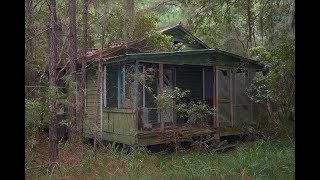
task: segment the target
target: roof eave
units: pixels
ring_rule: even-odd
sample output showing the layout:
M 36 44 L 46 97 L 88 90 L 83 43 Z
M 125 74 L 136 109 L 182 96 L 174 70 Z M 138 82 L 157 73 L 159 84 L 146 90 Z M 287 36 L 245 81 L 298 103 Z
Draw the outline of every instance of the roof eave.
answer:
M 249 63 L 254 66 L 258 69 L 262 69 L 264 68 L 263 64 L 262 64 L 257 61 L 253 60 L 234 54 L 224 51 L 217 49 L 203 49 L 201 50 L 196 50 L 178 51 L 164 52 L 146 53 L 142 53 L 128 54 L 109 58 L 105 58 L 104 61 L 107 64 L 112 64 L 126 62 L 139 60 L 141 61 L 145 61 L 145 59 L 149 59 L 163 57 L 167 57 L 183 55 L 194 55 L 203 54 L 220 53 L 229 56 L 231 56 L 239 60 L 239 61 L 243 60 Z M 205 65 L 209 63 L 207 63 L 197 63 L 200 65 Z M 180 62 L 176 64 L 185 64 L 182 62 Z M 198 64 L 196 63 L 191 63 L 194 64 Z

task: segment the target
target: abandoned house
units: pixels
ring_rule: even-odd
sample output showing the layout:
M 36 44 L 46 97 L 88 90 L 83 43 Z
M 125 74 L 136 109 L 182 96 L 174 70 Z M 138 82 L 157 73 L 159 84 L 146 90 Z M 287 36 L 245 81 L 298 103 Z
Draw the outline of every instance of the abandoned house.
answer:
M 181 141 L 190 141 L 193 137 L 206 136 L 219 137 L 244 133 L 244 127 L 260 127 L 267 121 L 267 116 L 262 106 L 252 102 L 244 91 L 249 85 L 256 73 L 262 73 L 263 66 L 255 61 L 221 50 L 210 48 L 180 25 L 161 30 L 161 32 L 171 36 L 174 42 L 183 44 L 184 49 L 178 51 L 164 52 L 141 52 L 125 51 L 125 45 L 111 45 L 101 51 L 97 49 L 90 49 L 87 53 L 87 60 L 89 64 L 87 74 L 85 107 L 86 115 L 84 126 L 84 137 L 93 138 L 93 123 L 95 116 L 97 119 L 97 129 L 99 137 L 103 140 L 138 146 L 152 145 L 172 142 L 176 140 Z M 178 112 L 170 106 L 162 108 L 157 107 L 154 98 L 160 92 L 172 92 L 175 87 L 185 90 L 189 90 L 190 94 L 183 101 L 205 101 L 211 107 L 216 109 L 215 114 L 205 120 L 206 124 L 201 126 L 190 122 L 190 117 L 180 117 Z M 102 70 L 101 81 L 98 81 L 97 69 L 100 60 L 102 64 Z M 99 91 L 97 89 L 97 82 L 101 82 Z M 173 98 L 171 104 L 176 103 Z M 186 39 L 191 37 L 192 41 Z

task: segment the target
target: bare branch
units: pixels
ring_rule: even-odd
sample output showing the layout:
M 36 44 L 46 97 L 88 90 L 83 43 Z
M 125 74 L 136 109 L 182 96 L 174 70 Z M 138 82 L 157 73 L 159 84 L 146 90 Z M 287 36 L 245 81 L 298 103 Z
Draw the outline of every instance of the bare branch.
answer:
M 32 37 L 31 37 L 24 42 L 27 42 L 36 37 L 45 32 L 49 29 L 51 28 L 49 27 L 48 27 L 43 30 L 37 33 Z
M 255 20 L 258 16 L 259 16 L 262 11 L 263 13 L 266 6 L 270 1 L 271 0 L 267 0 L 266 2 L 260 10 L 252 19 L 254 22 Z
M 242 44 L 243 49 L 246 50 L 246 46 L 244 44 L 240 39 L 240 37 L 239 39 L 240 35 L 235 25 L 232 23 L 234 29 L 237 35 L 236 37 L 238 41 Z
M 152 6 L 146 9 L 146 11 L 152 11 L 160 8 L 164 6 L 170 5 L 174 6 L 178 6 L 178 1 L 176 0 L 163 0 L 159 3 L 155 4 Z

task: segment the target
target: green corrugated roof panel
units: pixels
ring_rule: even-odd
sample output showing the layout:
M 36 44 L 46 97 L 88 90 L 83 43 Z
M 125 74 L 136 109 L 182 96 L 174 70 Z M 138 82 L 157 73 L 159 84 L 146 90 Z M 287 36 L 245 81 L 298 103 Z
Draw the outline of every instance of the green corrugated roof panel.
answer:
M 238 67 L 243 63 L 247 63 L 251 67 L 258 69 L 263 69 L 263 65 L 256 61 L 246 58 L 237 55 L 232 53 L 216 49 L 202 49 L 198 50 L 188 50 L 184 51 L 164 52 L 146 53 L 142 53 L 128 54 L 106 59 L 104 61 L 105 64 L 123 63 L 133 61 L 137 61 L 153 63 L 176 64 L 181 65 L 185 64 L 192 65 L 208 65 L 229 66 Z

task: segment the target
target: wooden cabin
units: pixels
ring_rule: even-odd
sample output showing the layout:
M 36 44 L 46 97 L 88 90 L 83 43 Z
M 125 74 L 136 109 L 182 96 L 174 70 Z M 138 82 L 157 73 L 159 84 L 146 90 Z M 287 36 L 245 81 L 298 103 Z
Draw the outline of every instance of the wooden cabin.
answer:
M 114 46 L 98 53 L 103 55 L 102 61 L 103 69 L 100 93 L 97 89 L 97 75 L 96 70 L 98 66 L 99 55 L 92 53 L 88 56 L 91 61 L 87 74 L 86 93 L 86 118 L 84 124 L 84 137 L 93 138 L 93 130 L 92 126 L 95 114 L 98 116 L 97 128 L 100 139 L 108 141 L 137 146 L 153 145 L 178 141 L 191 141 L 195 137 L 208 136 L 218 138 L 222 136 L 234 135 L 245 133 L 246 127 L 260 128 L 266 123 L 267 115 L 262 106 L 252 102 L 245 93 L 245 89 L 249 86 L 255 74 L 262 72 L 263 66 L 257 62 L 228 52 L 216 49 L 211 49 L 181 26 L 180 25 L 162 30 L 162 32 L 172 36 L 174 41 L 184 44 L 184 49 L 170 52 L 142 52 L 122 54 L 117 53 L 122 50 L 121 46 Z M 190 90 L 190 95 L 187 100 L 206 101 L 210 107 L 216 108 L 216 114 L 206 120 L 206 126 L 201 126 L 189 123 L 188 119 L 179 117 L 176 111 L 170 108 L 161 109 L 157 107 L 154 98 L 160 90 L 173 91 L 174 87 L 178 87 L 183 90 Z M 185 36 L 193 38 L 192 42 L 186 40 Z M 101 103 L 96 105 L 97 96 Z M 146 73 L 151 73 L 150 77 L 146 78 Z M 160 129 L 163 121 L 164 128 Z

